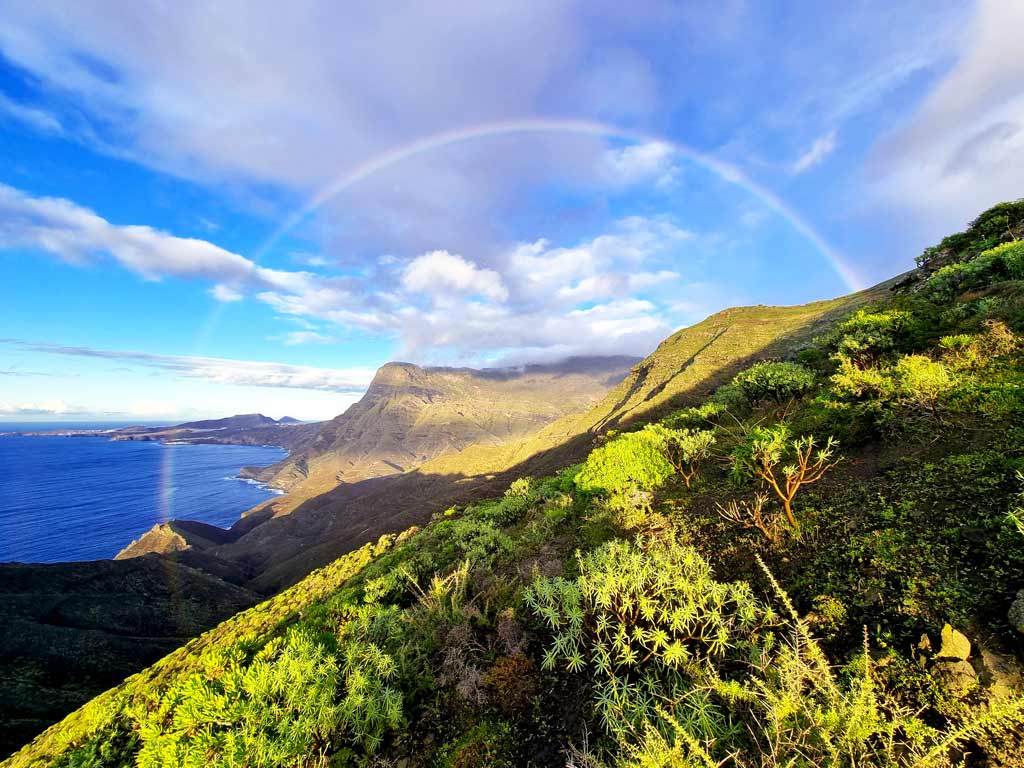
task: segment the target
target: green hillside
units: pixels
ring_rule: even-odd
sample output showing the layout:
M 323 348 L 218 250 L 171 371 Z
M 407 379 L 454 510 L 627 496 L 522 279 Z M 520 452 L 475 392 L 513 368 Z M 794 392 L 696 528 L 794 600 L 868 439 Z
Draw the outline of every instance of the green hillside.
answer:
M 458 452 L 442 455 L 400 475 L 354 483 L 345 483 L 300 503 L 273 500 L 235 528 L 250 528 L 238 541 L 208 552 L 232 562 L 242 562 L 257 572 L 247 586 L 266 592 L 294 583 L 316 565 L 321 565 L 383 534 L 423 523 L 435 512 L 502 492 L 518 476 L 548 474 L 585 457 L 597 435 L 621 424 L 639 422 L 682 405 L 700 402 L 712 389 L 758 358 L 793 355 L 837 318 L 866 303 L 890 295 L 886 285 L 850 296 L 796 307 L 744 307 L 725 310 L 666 339 L 655 352 L 637 366 L 591 410 L 561 418 L 532 436 L 495 445 L 477 444 Z
M 411 473 L 340 491 L 253 530 L 265 532 L 250 552 L 268 558 L 275 541 L 284 551 L 276 565 L 315 560 L 386 530 L 396 531 L 334 560 L 267 602 L 240 613 L 67 717 L 3 764 L 7 766 L 521 766 L 650 768 L 676 766 L 1020 766 L 1024 745 L 1024 500 L 1024 200 L 994 208 L 923 256 L 920 267 L 891 285 L 849 298 L 800 307 L 731 309 L 670 337 L 585 417 L 560 420 L 530 441 L 439 458 Z

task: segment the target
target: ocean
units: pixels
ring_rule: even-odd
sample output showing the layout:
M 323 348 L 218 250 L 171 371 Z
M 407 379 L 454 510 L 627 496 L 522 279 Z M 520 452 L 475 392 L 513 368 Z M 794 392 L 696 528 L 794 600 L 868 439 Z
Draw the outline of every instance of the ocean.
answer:
M 242 466 L 265 466 L 286 457 L 287 451 L 273 447 L 202 445 L 166 445 L 154 442 L 111 441 L 103 437 L 21 437 L 0 435 L 0 561 L 45 562 L 74 561 L 110 558 L 158 522 L 185 518 L 229 528 L 244 511 L 273 496 L 276 492 L 236 476 Z M 105 428 L 124 425 L 16 424 L 0 422 L 0 432 L 79 428 Z

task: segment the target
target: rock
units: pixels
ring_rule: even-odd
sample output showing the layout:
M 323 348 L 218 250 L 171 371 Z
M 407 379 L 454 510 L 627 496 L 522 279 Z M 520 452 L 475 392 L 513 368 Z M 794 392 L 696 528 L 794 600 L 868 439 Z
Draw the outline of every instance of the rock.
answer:
M 946 624 L 943 628 L 941 634 L 941 646 L 936 658 L 940 660 L 950 660 L 965 661 L 969 658 L 971 651 L 971 644 L 967 637 L 958 631 L 952 628 L 950 624 Z
M 991 696 L 998 698 L 1004 698 L 1019 692 L 1024 684 L 1024 675 L 1019 664 L 1013 657 L 982 649 L 980 663 L 976 659 L 976 666 L 980 667 L 980 674 L 981 680 L 988 690 Z
M 978 678 L 971 664 L 964 660 L 939 660 L 932 666 L 930 673 L 939 685 L 949 694 L 957 698 L 963 697 L 978 685 Z
M 1010 624 L 1017 632 L 1024 633 L 1024 589 L 1017 592 L 1016 598 L 1011 605 L 1008 614 L 1008 620 Z

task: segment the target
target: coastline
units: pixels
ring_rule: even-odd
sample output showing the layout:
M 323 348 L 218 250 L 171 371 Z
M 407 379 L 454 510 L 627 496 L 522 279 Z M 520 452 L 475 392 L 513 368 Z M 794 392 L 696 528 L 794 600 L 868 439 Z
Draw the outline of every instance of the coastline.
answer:
M 26 475 L 35 478 L 31 487 L 10 487 L 6 492 L 15 493 L 15 508 L 0 525 L 8 544 L 4 549 L 2 561 L 41 564 L 112 560 L 155 527 L 173 521 L 202 524 L 226 533 L 250 511 L 285 494 L 285 490 L 246 475 L 244 469 L 269 466 L 292 455 L 288 448 L 270 443 L 251 443 L 229 439 L 195 441 L 146 439 L 160 446 L 161 452 L 148 459 L 149 451 L 129 450 L 126 465 L 119 462 L 120 450 L 111 455 L 99 446 L 121 441 L 110 439 L 108 430 L 75 430 L 74 437 L 95 439 L 80 445 L 42 449 L 39 472 L 26 471 Z M 102 490 L 81 488 L 79 475 L 48 472 L 43 463 L 55 455 L 60 467 L 76 464 L 79 453 L 84 458 L 81 472 L 94 473 L 88 462 L 101 462 L 108 481 L 120 485 L 120 497 Z M 218 453 L 210 454 L 170 451 L 182 445 L 230 446 L 252 449 L 273 449 L 274 455 Z M 14 438 L 71 437 L 65 430 L 33 434 L 4 432 L 2 436 Z M 35 454 L 36 449 L 14 445 L 4 440 L 14 458 L 26 453 Z M 240 486 L 250 486 L 254 491 L 217 490 L 226 479 Z M 48 484 L 49 503 L 43 505 L 33 501 Z M 16 499 L 20 492 L 20 509 Z

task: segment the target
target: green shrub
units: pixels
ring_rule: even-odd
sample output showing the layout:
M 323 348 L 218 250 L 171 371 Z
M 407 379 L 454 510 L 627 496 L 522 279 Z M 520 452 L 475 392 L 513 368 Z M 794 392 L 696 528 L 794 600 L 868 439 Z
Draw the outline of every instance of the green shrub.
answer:
M 873 418 L 879 425 L 897 423 L 890 413 L 896 410 L 903 416 L 912 415 L 914 411 L 923 412 L 940 420 L 940 405 L 944 397 L 957 386 L 957 379 L 946 365 L 923 355 L 905 355 L 890 365 L 862 368 L 845 361 L 841 362 L 838 370 L 831 378 L 831 394 L 843 402 L 871 403 L 876 406 L 872 414 L 862 410 L 859 415 L 862 419 Z M 961 360 L 978 360 L 980 355 L 969 346 L 963 347 L 959 337 L 946 337 L 950 346 Z
M 580 490 L 606 496 L 612 508 L 625 514 L 624 521 L 629 528 L 641 522 L 649 505 L 649 494 L 673 475 L 675 469 L 668 459 L 666 430 L 649 427 L 638 431 L 624 433 L 592 451 L 574 481 Z
M 736 375 L 730 383 L 740 389 L 749 405 L 755 405 L 765 400 L 769 399 L 779 404 L 783 404 L 792 399 L 801 397 L 811 391 L 815 384 L 815 376 L 810 370 L 796 363 L 786 362 L 766 362 L 757 363 Z
M 732 455 L 733 477 L 738 480 L 744 477 L 757 477 L 776 494 L 783 504 L 783 509 L 790 527 L 795 530 L 800 527 L 792 510 L 792 502 L 801 487 L 817 482 L 831 469 L 839 463 L 839 459 L 833 460 L 837 443 L 832 436 L 828 438 L 824 446 L 819 447 L 813 434 L 794 438 L 785 423 L 770 427 L 757 427 L 750 432 L 745 440 L 735 448 Z
M 715 419 L 727 411 L 726 405 L 721 402 L 710 400 L 699 406 L 682 409 L 663 419 L 661 423 L 665 426 L 673 429 L 692 428 L 704 428 L 715 423 Z
M 1001 203 L 989 208 L 970 223 L 966 231 L 948 236 L 937 245 L 929 248 L 917 259 L 918 264 L 926 265 L 939 257 L 955 260 L 965 260 L 994 247 L 1007 240 L 1012 240 L 1020 235 L 1024 222 L 1024 200 Z
M 139 768 L 162 768 L 171 764 L 193 768 L 248 765 L 258 768 L 326 765 L 326 751 L 346 718 L 336 699 L 343 680 L 336 659 L 322 646 L 300 632 L 266 646 L 248 666 L 237 654 L 213 655 L 207 660 L 205 672 L 183 679 L 161 697 L 152 711 L 146 712 L 140 726 L 141 746 L 137 757 Z
M 555 636 L 544 655 L 542 669 L 550 670 L 560 665 L 572 672 L 590 671 L 594 679 L 596 707 L 608 732 L 623 735 L 653 716 L 655 700 L 677 698 L 686 688 L 686 679 L 700 664 L 732 658 L 757 659 L 771 644 L 770 629 L 776 618 L 771 610 L 756 600 L 745 582 L 726 583 L 715 581 L 710 566 L 696 550 L 667 536 L 646 541 L 611 541 L 586 556 L 578 553 L 579 575 L 576 579 L 540 578 L 523 594 L 527 604 Z
M 940 397 L 956 386 L 955 379 L 944 365 L 922 355 L 911 355 L 901 358 L 895 366 L 894 373 L 902 403 L 922 408 L 936 415 Z
M 980 256 L 997 258 L 1002 261 L 1004 271 L 1009 279 L 1016 280 L 1024 280 L 1024 241 L 1016 240 L 996 247 L 983 252 Z
M 837 358 L 856 367 L 865 367 L 898 350 L 905 344 L 913 316 L 907 311 L 897 310 L 877 311 L 859 310 L 837 326 L 819 342 L 834 350 Z
M 444 520 L 436 524 L 434 531 L 436 538 L 444 545 L 444 553 L 448 562 L 469 558 L 476 566 L 485 567 L 502 555 L 512 553 L 515 548 L 512 538 L 498 527 L 489 517 L 487 511 L 472 512 L 460 518 Z M 504 510 L 500 505 L 495 505 L 499 511 L 499 516 L 504 517 Z
M 924 294 L 932 301 L 938 303 L 948 303 L 961 293 L 983 287 L 991 283 L 1010 278 L 1003 261 L 998 255 L 987 252 L 969 261 L 956 263 L 944 266 L 928 279 L 923 289 Z
M 646 428 L 662 436 L 664 449 L 670 462 L 683 479 L 687 488 L 691 488 L 691 483 L 696 476 L 700 466 L 711 454 L 711 448 L 716 440 L 712 430 L 672 429 L 659 425 L 650 425 Z

